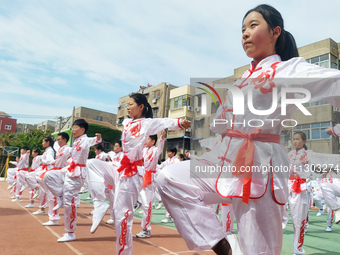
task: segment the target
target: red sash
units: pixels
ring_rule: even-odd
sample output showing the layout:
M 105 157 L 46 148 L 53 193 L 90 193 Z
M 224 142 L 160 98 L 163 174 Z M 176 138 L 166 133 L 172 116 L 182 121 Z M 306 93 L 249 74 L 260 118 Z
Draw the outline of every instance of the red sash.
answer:
M 52 168 L 48 170 L 47 170 L 40 175 L 40 178 L 43 179 L 44 179 L 44 175 L 48 172 L 54 170 L 59 170 L 62 168 L 58 167 L 54 167 Z
M 124 156 L 121 161 L 121 165 L 117 170 L 119 173 L 125 169 L 125 175 L 128 177 L 134 176 L 138 171 L 137 166 L 142 166 L 143 164 L 143 159 L 137 161 L 131 162 L 129 158 L 125 155 Z
M 233 164 L 236 168 L 236 172 L 233 173 L 233 176 L 244 174 L 243 183 L 243 195 L 242 202 L 248 203 L 250 195 L 251 184 L 252 174 L 251 172 L 241 172 L 241 167 L 253 166 L 254 154 L 255 150 L 254 141 L 266 142 L 275 143 L 280 143 L 280 135 L 272 134 L 265 134 L 261 133 L 261 129 L 256 129 L 253 133 L 249 135 L 241 131 L 228 129 L 226 135 L 230 137 L 241 138 L 245 138 L 244 142 L 239 149 Z
M 290 178 L 288 179 L 293 181 L 293 183 L 292 188 L 294 193 L 301 193 L 301 184 L 306 182 L 306 179 L 294 178 Z
M 20 168 L 22 169 L 18 169 L 18 171 L 28 171 L 28 168 Z
M 147 187 L 146 186 L 151 184 L 152 180 L 152 173 L 156 173 L 156 171 L 154 170 L 145 170 L 143 184 L 143 188 Z
M 68 171 L 72 173 L 73 171 L 74 173 L 74 171 L 77 166 L 82 167 L 86 167 L 86 164 L 79 164 L 72 161 L 69 167 L 68 166 Z

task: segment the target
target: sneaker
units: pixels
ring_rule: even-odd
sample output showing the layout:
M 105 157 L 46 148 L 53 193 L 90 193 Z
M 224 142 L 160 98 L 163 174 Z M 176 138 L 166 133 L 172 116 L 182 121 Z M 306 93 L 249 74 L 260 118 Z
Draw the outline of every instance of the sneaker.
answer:
M 141 209 L 142 204 L 138 201 L 137 201 L 134 207 L 134 211 L 137 211 L 140 207 Z
M 17 182 L 14 182 L 7 187 L 8 190 L 12 188 L 16 183 Z
M 160 221 L 163 223 L 170 223 L 174 222 L 172 218 L 173 217 L 167 217 L 164 219 Z
M 22 186 L 20 190 L 20 192 L 22 192 L 29 186 L 26 184 Z
M 159 202 L 158 206 L 154 209 L 158 210 L 160 209 L 164 206 L 162 202 Z
M 340 223 L 340 208 L 336 209 L 338 210 L 334 210 L 335 219 L 335 223 L 338 224 Z
M 89 215 L 93 215 L 94 210 L 92 210 L 89 214 Z
M 73 233 L 66 233 L 63 235 L 64 236 L 60 238 L 56 241 L 61 242 L 65 242 L 74 241 L 75 239 L 75 234 Z
M 143 210 L 142 210 L 137 213 L 142 214 L 143 214 Z
M 57 204 L 54 208 L 53 206 L 53 211 L 55 211 L 59 209 L 63 204 L 63 197 L 58 197 L 57 200 Z
M 85 197 L 85 200 L 92 200 L 92 199 L 89 195 L 86 199 Z
M 330 226 L 328 226 L 325 231 L 328 232 L 332 232 L 332 230 Z
M 40 192 L 39 189 L 35 189 L 33 199 L 32 197 L 33 200 L 37 198 L 38 197 Z
M 22 202 L 22 200 L 17 198 L 15 198 L 10 201 L 14 202 Z
M 106 224 L 114 224 L 114 221 L 111 217 L 107 222 L 106 220 Z
M 317 217 L 321 216 L 324 212 L 324 210 L 323 209 L 319 209 L 318 213 L 316 215 Z
M 101 221 L 105 215 L 105 214 L 109 207 L 109 204 L 105 203 L 107 202 L 96 201 L 96 203 L 94 203 L 94 206 L 95 208 L 93 212 L 92 223 L 93 221 L 90 232 L 93 234 L 97 229 Z
M 46 214 L 45 211 L 44 211 L 40 209 L 38 210 L 37 211 L 32 213 L 32 214 L 37 215 L 45 215 Z
M 26 208 L 34 208 L 34 204 L 29 204 L 24 207 Z
M 11 196 L 10 199 L 15 199 L 16 197 L 15 196 Z
M 151 232 L 146 230 L 142 230 L 140 233 L 136 234 L 136 237 L 139 238 L 147 238 L 151 237 Z
M 57 226 L 58 225 L 58 221 L 56 220 L 49 220 L 49 221 L 42 224 L 44 226 Z

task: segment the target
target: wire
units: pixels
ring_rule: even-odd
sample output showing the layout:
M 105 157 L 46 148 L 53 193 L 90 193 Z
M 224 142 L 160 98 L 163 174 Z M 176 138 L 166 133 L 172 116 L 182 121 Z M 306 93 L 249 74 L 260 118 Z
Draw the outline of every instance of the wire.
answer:
M 39 115 L 33 115 L 17 114 L 13 114 L 9 113 L 7 114 L 11 116 L 11 117 L 22 118 L 26 118 L 43 119 L 57 119 L 61 117 L 63 116 L 55 116 Z

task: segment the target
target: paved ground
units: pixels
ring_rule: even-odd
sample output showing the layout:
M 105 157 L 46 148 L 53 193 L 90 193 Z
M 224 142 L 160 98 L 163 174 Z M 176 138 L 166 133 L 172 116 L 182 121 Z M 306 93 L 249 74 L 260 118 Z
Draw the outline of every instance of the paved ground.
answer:
M 102 223 L 95 234 L 90 234 L 91 218 L 89 213 L 93 208 L 90 201 L 86 200 L 87 194 L 81 196 L 82 203 L 80 208 L 78 208 L 78 227 L 76 231 L 76 241 L 67 243 L 57 243 L 57 239 L 65 232 L 63 226 L 45 227 L 41 224 L 48 220 L 48 216 L 42 215 L 36 216 L 32 214 L 38 208 L 23 208 L 28 202 L 28 193 L 24 194 L 23 202 L 19 203 L 13 203 L 9 200 L 10 195 L 7 189 L 7 183 L 0 181 L 0 222 L 1 226 L 0 237 L 1 243 L 0 254 L 8 255 L 12 255 L 22 254 L 27 255 L 44 254 L 55 255 L 82 254 L 86 255 L 107 254 L 115 254 L 115 246 L 116 238 L 113 226 Z M 152 237 L 147 239 L 142 239 L 134 238 L 134 247 L 133 254 L 151 255 L 170 254 L 215 254 L 211 251 L 199 252 L 188 251 L 185 243 L 176 230 L 173 223 L 161 224 L 160 220 L 164 218 L 165 213 L 162 209 L 153 211 L 152 228 Z M 331 233 L 325 232 L 326 224 L 326 214 L 316 218 L 316 211 L 310 211 L 310 225 L 306 234 L 304 247 L 307 254 L 319 255 L 324 254 L 331 255 L 340 254 L 340 225 L 334 225 Z M 293 254 L 293 229 L 291 220 L 284 232 L 284 242 L 282 254 L 287 255 Z M 133 230 L 134 235 L 141 230 L 140 221 L 142 215 L 137 212 L 134 219 Z M 63 209 L 61 209 L 61 218 L 60 223 L 63 223 Z M 108 211 L 103 221 L 110 219 Z

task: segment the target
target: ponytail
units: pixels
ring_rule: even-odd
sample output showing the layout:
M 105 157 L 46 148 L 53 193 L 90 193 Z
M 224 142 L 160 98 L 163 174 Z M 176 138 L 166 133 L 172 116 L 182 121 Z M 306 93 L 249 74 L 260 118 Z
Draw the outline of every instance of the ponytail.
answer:
M 133 98 L 137 105 L 144 105 L 144 110 L 143 108 L 142 116 L 146 118 L 153 118 L 153 114 L 151 105 L 149 104 L 145 95 L 139 93 L 135 93 L 130 95 L 130 98 Z
M 309 150 L 308 149 L 306 145 L 305 143 L 303 146 L 303 147 L 305 150 Z
M 254 11 L 260 13 L 264 19 L 267 23 L 270 30 L 272 30 L 278 26 L 281 28 L 281 33 L 276 42 L 275 48 L 276 52 L 281 58 L 284 61 L 288 60 L 294 57 L 299 57 L 298 52 L 294 37 L 289 32 L 284 30 L 284 22 L 282 17 L 280 13 L 276 9 L 269 5 L 263 4 L 252 9 L 247 12 L 243 19 L 244 20 L 246 16 L 250 13 Z

